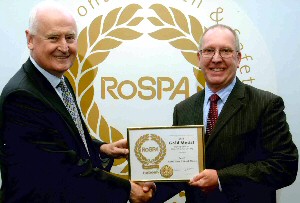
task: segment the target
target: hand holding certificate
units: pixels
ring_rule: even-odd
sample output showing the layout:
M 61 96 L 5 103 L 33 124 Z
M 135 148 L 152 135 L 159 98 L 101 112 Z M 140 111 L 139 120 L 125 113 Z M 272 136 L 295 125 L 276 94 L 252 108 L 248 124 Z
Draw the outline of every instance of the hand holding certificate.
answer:
M 134 128 L 127 128 L 129 148 L 129 176 L 131 180 L 136 181 L 186 181 L 193 177 L 204 169 L 204 139 L 203 126 L 197 126 L 160 127 Z

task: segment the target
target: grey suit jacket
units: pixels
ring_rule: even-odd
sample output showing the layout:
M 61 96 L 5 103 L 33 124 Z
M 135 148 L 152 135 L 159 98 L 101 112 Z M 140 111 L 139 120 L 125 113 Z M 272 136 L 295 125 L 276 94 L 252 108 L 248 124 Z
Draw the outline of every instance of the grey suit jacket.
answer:
M 211 193 L 207 194 L 203 194 L 199 188 L 190 187 L 185 184 L 158 184 L 158 190 L 161 186 L 161 191 L 165 190 L 164 194 L 158 192 L 154 200 L 159 202 L 168 198 L 183 188 L 186 192 L 187 202 L 238 202 L 242 203 L 249 202 L 258 202 L 267 203 L 276 202 L 276 190 L 289 185 L 294 182 L 297 174 L 298 166 L 298 152 L 296 147 L 292 140 L 284 111 L 284 104 L 281 98 L 269 92 L 260 90 L 248 85 L 244 84 L 238 79 L 222 110 L 218 118 L 216 125 L 206 143 L 205 150 L 205 164 L 207 169 L 216 169 L 218 173 L 219 178 L 222 188 L 222 192 L 217 189 Z M 203 124 L 203 112 L 204 90 L 175 105 L 173 119 L 173 125 L 190 125 Z

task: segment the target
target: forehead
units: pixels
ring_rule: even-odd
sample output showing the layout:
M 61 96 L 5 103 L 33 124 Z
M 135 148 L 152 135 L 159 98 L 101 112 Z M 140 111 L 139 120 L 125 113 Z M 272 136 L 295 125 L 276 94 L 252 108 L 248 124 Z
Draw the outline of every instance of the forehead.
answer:
M 76 34 L 77 30 L 76 23 L 74 19 L 70 14 L 60 10 L 56 9 L 51 9 L 47 8 L 49 9 L 42 9 L 37 12 L 37 25 L 38 31 L 45 32 L 55 32 L 72 33 Z
M 225 28 L 221 28 L 217 27 L 216 28 L 209 30 L 206 32 L 203 38 L 203 43 L 202 48 L 210 47 L 215 48 L 223 48 L 225 47 L 230 48 L 234 48 L 235 46 L 235 38 L 232 32 L 229 30 Z

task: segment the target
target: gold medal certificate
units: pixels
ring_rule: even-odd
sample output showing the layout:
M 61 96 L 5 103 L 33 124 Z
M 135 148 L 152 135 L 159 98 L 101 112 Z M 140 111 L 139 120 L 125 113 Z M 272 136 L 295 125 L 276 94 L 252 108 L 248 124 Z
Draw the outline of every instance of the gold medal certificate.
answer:
M 129 178 L 133 181 L 187 181 L 196 175 L 204 169 L 204 134 L 203 125 L 195 125 L 191 126 L 159 127 L 127 128 L 127 137 L 129 145 Z

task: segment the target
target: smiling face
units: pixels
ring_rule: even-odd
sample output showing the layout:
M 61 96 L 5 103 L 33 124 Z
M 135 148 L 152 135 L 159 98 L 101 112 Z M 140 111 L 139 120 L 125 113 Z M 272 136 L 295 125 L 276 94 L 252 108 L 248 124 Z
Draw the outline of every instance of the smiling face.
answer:
M 36 14 L 36 30 L 32 31 L 26 30 L 26 35 L 31 55 L 36 62 L 40 66 L 48 72 L 60 78 L 72 65 L 77 53 L 77 40 L 76 36 L 77 30 L 76 24 L 74 18 L 69 14 L 61 10 L 55 8 L 39 9 Z
M 226 28 L 222 27 L 216 27 L 207 31 L 203 37 L 202 42 L 201 50 L 210 49 L 216 50 L 215 54 L 210 58 L 204 58 L 200 53 L 198 54 L 199 62 L 199 66 L 204 74 L 205 80 L 206 78 L 206 83 L 210 89 L 214 92 L 216 92 L 228 86 L 232 82 L 236 75 L 236 71 L 239 66 L 241 59 L 241 53 L 236 51 L 236 46 L 235 37 L 231 31 Z M 234 50 L 229 58 L 222 58 L 219 54 L 219 50 L 228 50 Z

